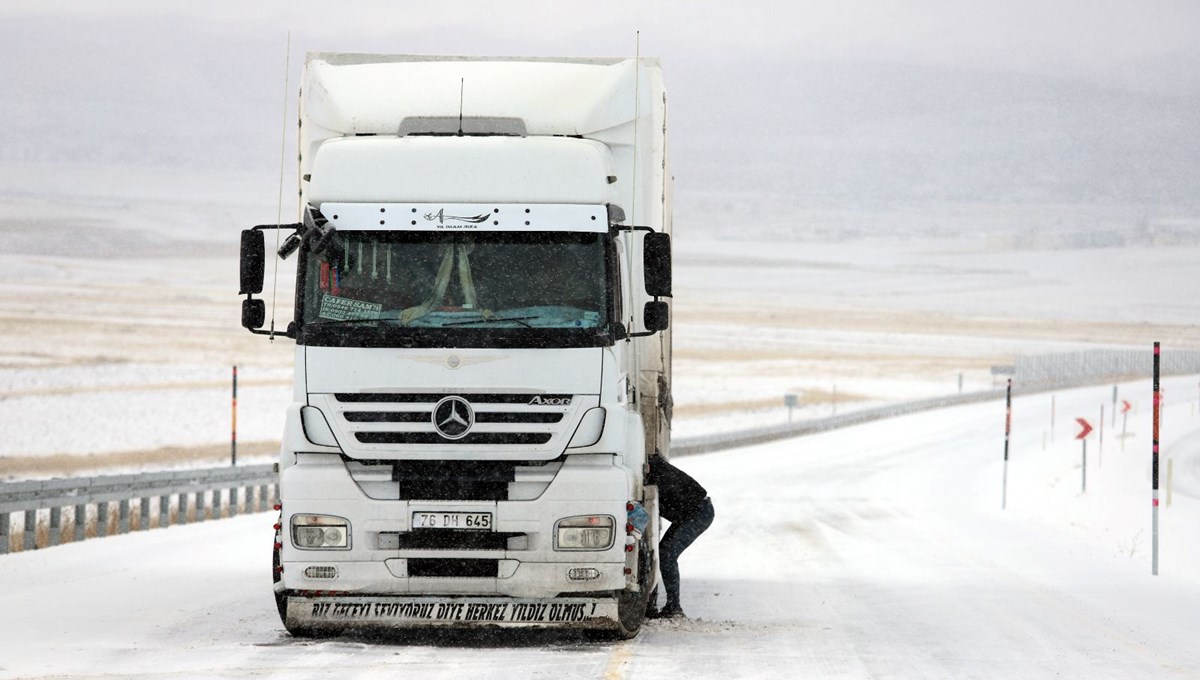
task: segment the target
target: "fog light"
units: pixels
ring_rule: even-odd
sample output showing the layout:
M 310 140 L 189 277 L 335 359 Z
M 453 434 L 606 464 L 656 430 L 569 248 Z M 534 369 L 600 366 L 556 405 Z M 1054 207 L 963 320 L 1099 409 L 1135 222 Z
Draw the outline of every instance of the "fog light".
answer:
M 305 569 L 304 574 L 306 577 L 314 579 L 332 579 L 337 578 L 338 573 L 336 567 L 332 566 L 310 566 Z
M 557 523 L 555 534 L 555 550 L 605 550 L 612 546 L 615 522 L 612 516 L 580 516 L 562 519 Z
M 568 572 L 568 579 L 575 581 L 582 581 L 595 580 L 600 578 L 601 574 L 599 570 L 594 568 L 571 568 Z

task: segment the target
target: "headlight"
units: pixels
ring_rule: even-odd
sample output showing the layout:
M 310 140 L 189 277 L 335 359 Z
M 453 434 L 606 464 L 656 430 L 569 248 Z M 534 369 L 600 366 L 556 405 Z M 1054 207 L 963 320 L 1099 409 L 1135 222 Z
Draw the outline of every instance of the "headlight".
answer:
M 555 538 L 555 550 L 605 550 L 612 546 L 614 531 L 614 520 L 612 516 L 579 516 L 560 520 L 556 525 Z
M 323 515 L 299 514 L 291 516 L 292 543 L 299 549 L 347 549 L 349 545 L 349 521 L 343 518 Z

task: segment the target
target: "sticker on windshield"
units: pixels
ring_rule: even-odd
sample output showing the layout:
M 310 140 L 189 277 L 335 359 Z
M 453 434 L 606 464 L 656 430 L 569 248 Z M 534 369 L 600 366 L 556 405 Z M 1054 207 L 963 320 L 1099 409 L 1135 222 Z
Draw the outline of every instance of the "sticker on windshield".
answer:
M 319 312 L 319 318 L 340 321 L 362 319 L 378 319 L 382 310 L 382 304 L 351 299 L 327 294 L 323 297 Z

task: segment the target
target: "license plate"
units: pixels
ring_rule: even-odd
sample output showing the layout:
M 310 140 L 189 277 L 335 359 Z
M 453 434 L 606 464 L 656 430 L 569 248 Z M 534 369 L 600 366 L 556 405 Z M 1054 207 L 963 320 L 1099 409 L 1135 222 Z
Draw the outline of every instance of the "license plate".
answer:
M 461 529 L 485 531 L 492 531 L 492 513 L 440 512 L 413 512 L 412 529 L 434 528 L 443 529 Z

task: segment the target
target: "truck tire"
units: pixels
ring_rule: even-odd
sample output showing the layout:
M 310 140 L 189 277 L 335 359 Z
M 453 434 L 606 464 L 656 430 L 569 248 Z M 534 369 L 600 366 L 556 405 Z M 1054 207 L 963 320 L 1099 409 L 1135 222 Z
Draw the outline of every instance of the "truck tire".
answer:
M 281 621 L 287 628 L 286 614 L 287 602 L 286 593 L 281 584 L 282 580 L 281 571 L 281 553 L 282 535 L 280 530 L 276 530 L 274 538 L 274 544 L 272 556 L 272 579 L 273 593 L 277 609 Z
M 655 601 L 654 596 L 657 592 L 657 584 L 651 589 L 653 557 L 650 551 L 650 541 L 644 535 L 639 546 L 638 576 L 639 590 L 635 592 L 623 589 L 618 596 L 618 619 L 616 633 L 618 639 L 627 640 L 637 636 L 646 617 L 647 610 Z
M 277 609 L 281 622 L 288 633 L 294 637 L 301 638 L 318 637 L 320 632 L 308 628 L 289 624 L 287 620 L 287 591 L 282 587 L 281 564 L 281 548 L 274 548 L 272 558 L 272 579 L 273 593 Z M 275 537 L 275 545 L 281 545 L 281 533 L 277 531 Z
M 280 559 L 280 549 L 273 549 L 272 566 L 272 577 L 273 593 L 279 616 L 282 623 L 286 626 L 286 606 L 287 608 L 286 594 L 281 585 L 282 578 L 279 570 L 281 562 Z

